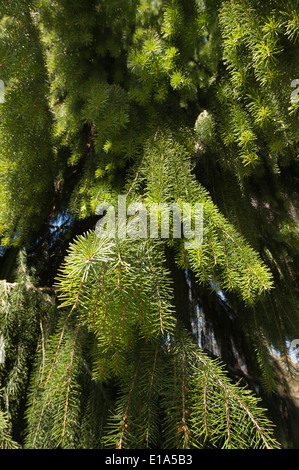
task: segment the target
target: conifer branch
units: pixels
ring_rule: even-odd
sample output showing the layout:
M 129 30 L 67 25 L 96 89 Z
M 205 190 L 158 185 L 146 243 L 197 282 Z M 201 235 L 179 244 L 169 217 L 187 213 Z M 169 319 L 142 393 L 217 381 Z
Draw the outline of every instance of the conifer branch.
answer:
M 261 429 L 261 428 L 252 414 L 250 410 L 239 396 L 229 387 L 218 377 L 211 371 L 214 377 L 214 379 L 221 387 L 226 393 L 226 397 L 230 396 L 235 400 L 236 400 L 242 409 L 243 409 L 257 431 L 266 448 L 271 449 L 272 448 L 268 442 Z M 206 367 L 207 367 L 207 363 L 194 351 L 192 351 L 192 353 L 196 358 L 198 360 Z
M 158 343 L 156 343 L 154 356 L 153 367 L 150 383 L 148 397 L 148 409 L 147 426 L 146 435 L 145 439 L 148 444 L 150 427 L 151 413 L 151 399 L 153 384 L 156 366 L 157 357 L 158 351 Z

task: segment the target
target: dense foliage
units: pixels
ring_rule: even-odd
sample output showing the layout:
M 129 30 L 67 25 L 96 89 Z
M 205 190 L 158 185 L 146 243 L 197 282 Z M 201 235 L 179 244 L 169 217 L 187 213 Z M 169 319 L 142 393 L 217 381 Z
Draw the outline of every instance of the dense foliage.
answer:
M 299 102 L 290 83 L 299 76 L 299 22 L 297 2 L 246 0 L 13 0 L 2 0 L 0 7 L 0 77 L 5 85 L 5 102 L 0 104 L 0 238 L 1 242 L 0 339 L 5 356 L 0 365 L 0 445 L 4 448 L 279 448 L 266 404 L 277 406 L 278 382 L 273 351 L 279 354 L 290 375 L 297 369 L 288 352 L 290 342 L 299 336 L 298 285 L 298 118 Z M 126 204 L 137 203 L 149 211 L 153 203 L 178 206 L 203 204 L 203 244 L 187 248 L 185 238 L 176 238 L 170 229 L 169 238 L 123 237 L 116 229 L 115 238 L 99 236 L 96 230 L 101 204 L 118 207 L 119 195 L 126 196 Z

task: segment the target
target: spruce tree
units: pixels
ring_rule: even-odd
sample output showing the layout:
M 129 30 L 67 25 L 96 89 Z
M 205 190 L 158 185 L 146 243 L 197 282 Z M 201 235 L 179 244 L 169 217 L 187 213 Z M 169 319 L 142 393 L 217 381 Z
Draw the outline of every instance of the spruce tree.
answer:
M 2 448 L 140 449 L 245 448 L 264 449 L 293 446 L 293 438 L 281 425 L 283 418 L 274 408 L 287 405 L 280 395 L 281 369 L 296 381 L 297 366 L 289 353 L 289 344 L 299 336 L 298 285 L 298 103 L 293 85 L 299 75 L 298 46 L 298 2 L 231 0 L 87 0 L 14 0 L 0 5 L 0 77 L 5 86 L 5 100 L 0 105 L 0 239 L 1 243 L 0 298 L 0 443 Z M 174 220 L 167 237 L 150 237 L 149 226 L 145 237 L 123 237 L 117 211 L 114 237 L 99 235 L 97 228 L 109 206 L 117 208 L 121 196 L 149 213 L 154 204 L 179 207 L 203 205 L 203 236 L 201 245 L 186 246 L 189 237 L 175 237 Z M 128 214 L 129 227 L 137 229 L 134 214 Z

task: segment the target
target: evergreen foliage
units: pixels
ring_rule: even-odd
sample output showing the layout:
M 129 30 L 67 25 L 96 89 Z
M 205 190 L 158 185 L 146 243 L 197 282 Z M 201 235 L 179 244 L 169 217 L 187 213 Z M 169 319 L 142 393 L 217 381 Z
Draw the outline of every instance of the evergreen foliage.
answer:
M 233 0 L 137 0 L 120 2 L 112 0 L 16 0 L 0 5 L 0 78 L 5 82 L 5 102 L 0 105 L 0 241 L 3 249 L 0 288 L 0 337 L 6 354 L 0 365 L 0 447 L 96 449 L 178 448 L 276 448 L 281 446 L 265 404 L 278 394 L 272 350 L 279 351 L 291 373 L 293 365 L 288 353 L 288 344 L 299 335 L 298 284 L 298 102 L 291 98 L 291 82 L 299 76 L 297 2 Z M 121 238 L 117 216 L 114 238 L 100 237 L 95 227 L 100 218 L 97 208 L 106 203 L 118 207 L 119 195 L 126 195 L 126 204 L 141 203 L 149 215 L 151 204 L 203 205 L 203 244 L 187 248 L 188 237 L 176 238 L 170 229 L 168 238 Z M 136 229 L 136 220 L 131 215 L 128 227 Z

